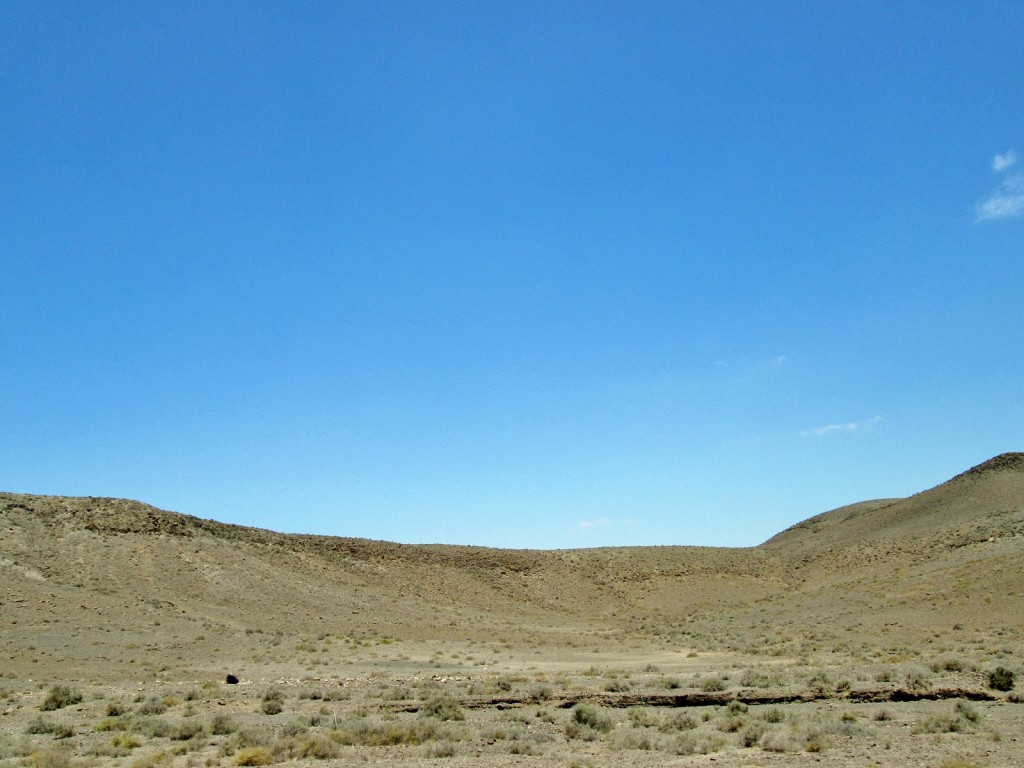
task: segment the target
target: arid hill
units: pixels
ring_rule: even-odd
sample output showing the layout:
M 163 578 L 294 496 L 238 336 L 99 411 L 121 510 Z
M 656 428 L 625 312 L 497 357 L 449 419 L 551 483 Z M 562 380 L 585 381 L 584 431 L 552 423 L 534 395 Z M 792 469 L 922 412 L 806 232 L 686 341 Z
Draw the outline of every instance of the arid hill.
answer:
M 515 551 L 453 546 L 414 546 L 354 539 L 282 534 L 208 521 L 125 500 L 0 494 L 0 658 L 17 667 L 39 665 L 81 670 L 100 663 L 112 671 L 129 671 L 141 649 L 158 648 L 184 666 L 202 657 L 214 664 L 265 635 L 329 634 L 371 639 L 449 637 L 470 641 L 497 637 L 558 645 L 595 633 L 623 640 L 658 637 L 710 647 L 759 649 L 773 643 L 798 643 L 799 627 L 812 615 L 816 625 L 835 627 L 836 643 L 852 633 L 863 639 L 898 627 L 902 636 L 922 637 L 955 624 L 1020 631 L 1024 611 L 1024 453 L 1003 454 L 934 488 L 908 498 L 864 502 L 812 517 L 754 548 L 734 549 L 674 546 L 551 551 Z

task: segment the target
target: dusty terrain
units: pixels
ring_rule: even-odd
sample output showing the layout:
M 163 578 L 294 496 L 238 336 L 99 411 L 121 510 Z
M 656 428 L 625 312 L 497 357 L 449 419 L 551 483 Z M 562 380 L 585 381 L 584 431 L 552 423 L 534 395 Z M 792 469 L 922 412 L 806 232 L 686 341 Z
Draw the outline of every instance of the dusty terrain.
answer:
M 277 534 L 168 513 L 130 500 L 0 495 L 0 766 L 340 765 L 688 766 L 693 765 L 1024 766 L 1024 524 L 1024 454 L 1004 454 L 912 498 L 865 502 L 818 515 L 749 550 L 667 547 L 550 551 L 509 551 Z

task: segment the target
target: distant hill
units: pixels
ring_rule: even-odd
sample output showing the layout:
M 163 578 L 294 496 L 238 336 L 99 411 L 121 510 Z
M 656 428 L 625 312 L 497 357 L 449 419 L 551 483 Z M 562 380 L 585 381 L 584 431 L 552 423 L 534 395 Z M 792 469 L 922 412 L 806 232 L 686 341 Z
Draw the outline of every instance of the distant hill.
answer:
M 0 658 L 23 659 L 28 649 L 64 664 L 130 663 L 128 648 L 153 643 L 216 655 L 228 637 L 239 643 L 253 634 L 330 633 L 355 637 L 425 637 L 445 633 L 473 640 L 503 635 L 557 643 L 591 630 L 640 636 L 657 622 L 668 632 L 725 644 L 731 627 L 754 619 L 771 626 L 796 626 L 807 615 L 870 632 L 897 621 L 908 631 L 927 633 L 961 615 L 964 621 L 1021 629 L 1024 612 L 1024 453 L 1000 455 L 938 486 L 908 498 L 861 502 L 809 518 L 755 548 L 737 549 L 672 546 L 549 551 L 504 550 L 457 546 L 416 546 L 357 539 L 275 533 L 176 514 L 130 500 L 0 494 L 0 613 L 4 618 Z

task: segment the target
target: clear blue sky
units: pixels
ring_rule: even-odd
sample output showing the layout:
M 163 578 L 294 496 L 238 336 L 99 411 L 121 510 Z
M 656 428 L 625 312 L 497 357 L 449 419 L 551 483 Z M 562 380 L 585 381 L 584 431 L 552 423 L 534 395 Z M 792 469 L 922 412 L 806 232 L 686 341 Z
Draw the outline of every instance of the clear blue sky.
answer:
M 5 2 L 0 18 L 0 489 L 15 492 L 128 497 L 197 516 L 281 530 L 389 539 L 536 548 L 642 544 L 752 545 L 809 515 L 858 500 L 916 493 L 1000 452 L 1024 449 L 1024 10 L 1020 2 L 717 2 L 409 3 Z

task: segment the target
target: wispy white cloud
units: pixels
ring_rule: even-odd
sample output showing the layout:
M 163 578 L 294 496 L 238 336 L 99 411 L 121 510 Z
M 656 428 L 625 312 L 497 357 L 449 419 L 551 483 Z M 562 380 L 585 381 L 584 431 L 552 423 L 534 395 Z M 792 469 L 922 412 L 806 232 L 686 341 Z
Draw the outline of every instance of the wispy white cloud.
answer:
M 868 429 L 879 423 L 883 420 L 881 416 L 875 416 L 867 420 L 856 422 L 832 423 L 819 426 L 815 428 L 801 431 L 801 436 L 808 437 L 820 437 L 839 432 L 853 432 Z
M 1024 171 L 1006 174 L 998 187 L 987 198 L 976 205 L 976 215 L 975 222 L 990 221 L 1017 217 L 1024 214 Z M 992 160 L 992 170 L 997 173 L 1005 172 L 1017 163 L 1019 156 L 1015 149 L 1011 149 L 1004 153 L 995 155 Z
M 581 520 L 576 524 L 576 528 L 580 530 L 586 530 L 601 527 L 608 527 L 612 525 L 611 519 L 607 517 L 598 518 L 589 520 Z
M 977 205 L 975 222 L 1013 218 L 1024 215 L 1024 173 L 1015 173 L 1007 176 L 996 190 L 988 198 Z
M 1017 151 L 1012 148 L 1005 153 L 995 155 L 992 161 L 992 170 L 995 172 L 1001 172 L 1006 170 L 1015 164 L 1019 158 Z
M 778 369 L 787 363 L 787 356 L 781 354 L 767 359 L 763 359 L 752 364 L 749 369 L 750 374 L 760 375 L 770 371 Z

